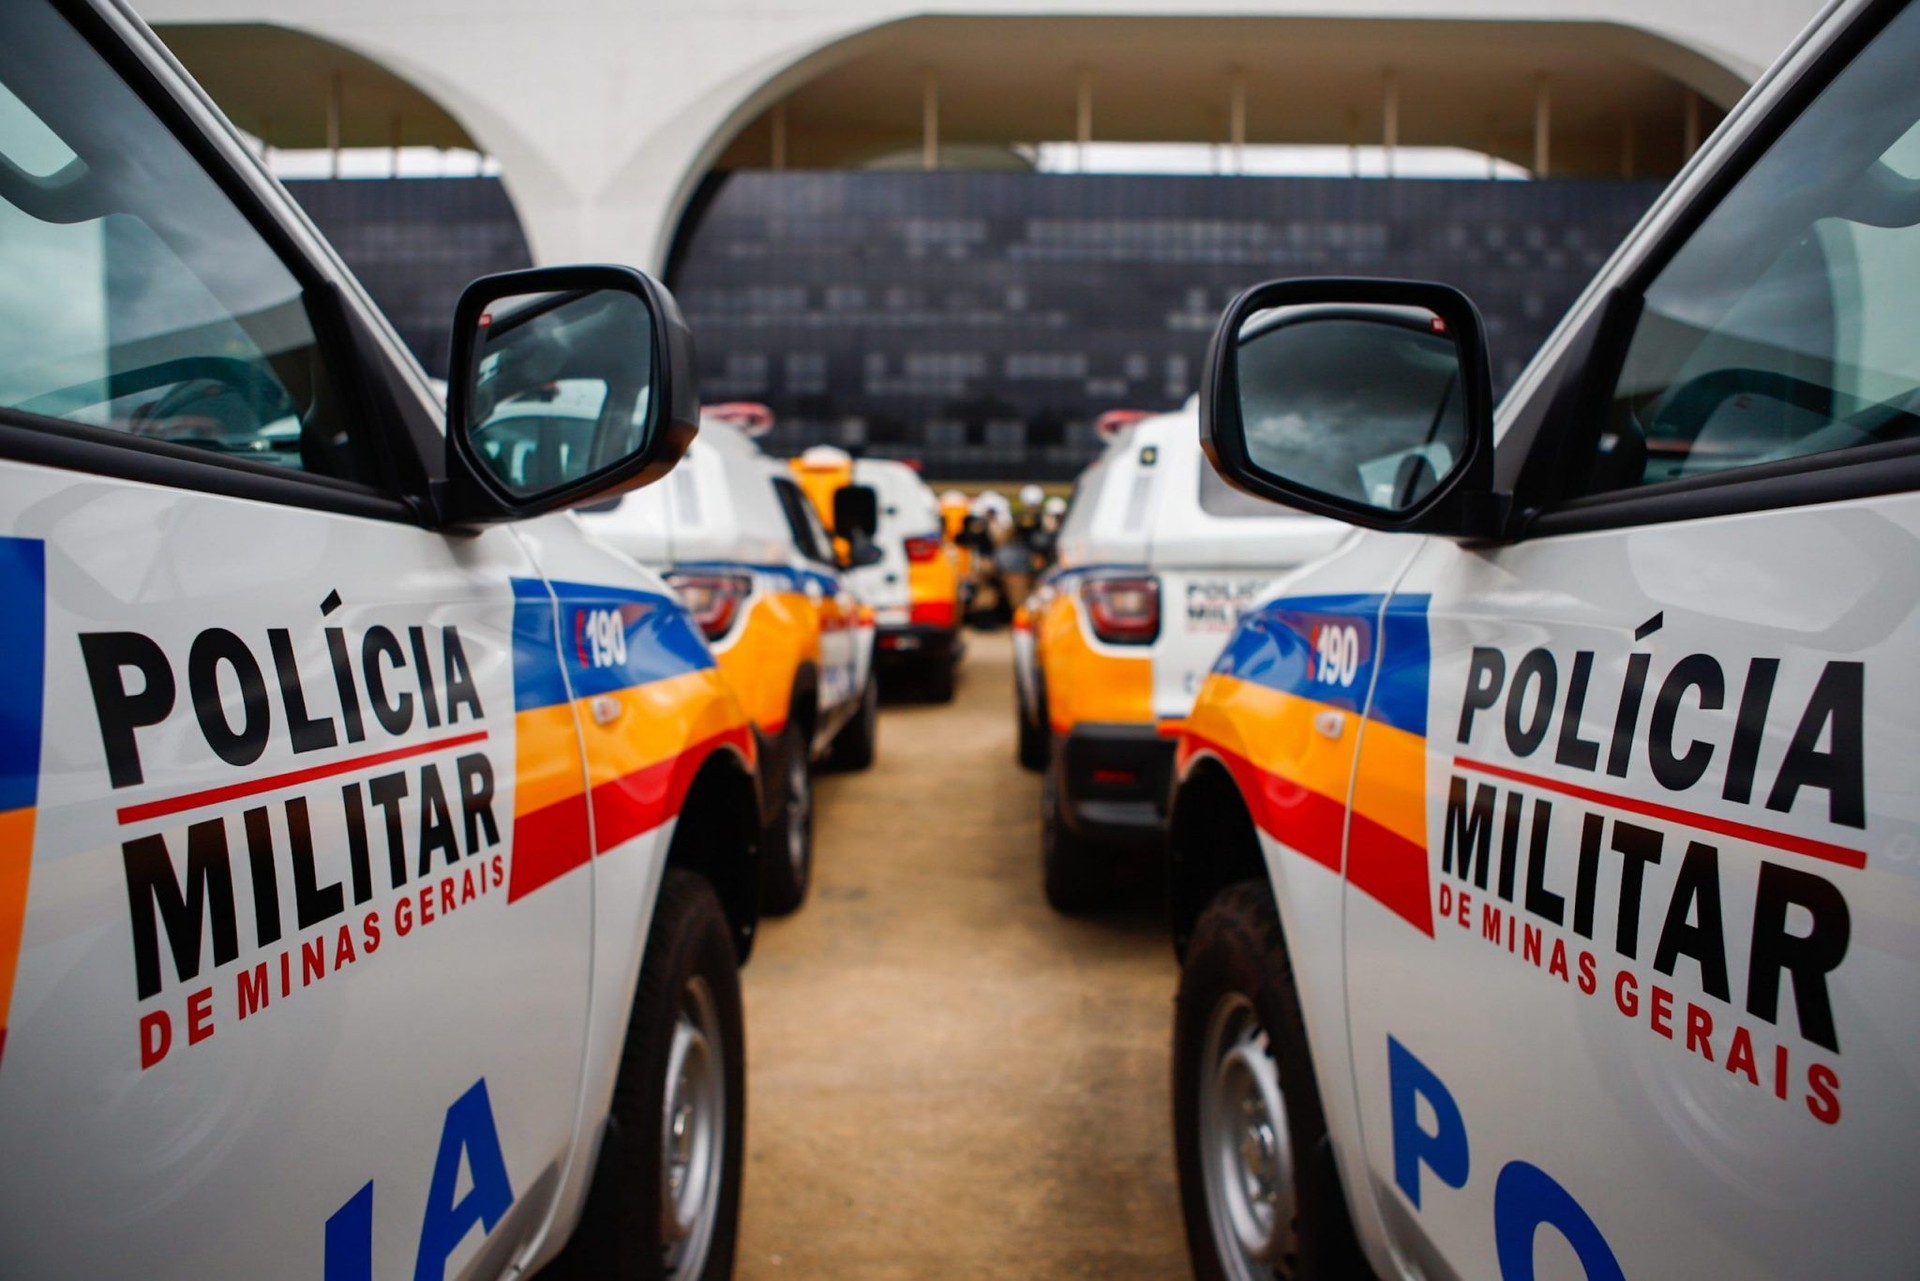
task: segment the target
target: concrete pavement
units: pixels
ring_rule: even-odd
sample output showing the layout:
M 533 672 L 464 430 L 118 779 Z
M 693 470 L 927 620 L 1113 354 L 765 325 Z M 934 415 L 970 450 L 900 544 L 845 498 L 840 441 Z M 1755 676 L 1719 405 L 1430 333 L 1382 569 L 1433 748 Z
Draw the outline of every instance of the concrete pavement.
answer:
M 819 780 L 814 881 L 810 899 L 793 918 L 766 923 L 745 973 L 749 1077 L 746 1174 L 737 1275 L 749 1281 L 777 1278 L 1068 1277 L 1159 1278 L 1188 1276 L 1171 1151 L 1167 1058 L 1177 969 L 1161 923 L 1162 905 L 1150 896 L 1099 920 L 1071 921 L 1052 913 L 1040 893 L 1037 778 L 1014 764 L 1010 642 L 1002 633 L 972 637 L 955 704 L 885 708 L 877 763 L 870 772 Z

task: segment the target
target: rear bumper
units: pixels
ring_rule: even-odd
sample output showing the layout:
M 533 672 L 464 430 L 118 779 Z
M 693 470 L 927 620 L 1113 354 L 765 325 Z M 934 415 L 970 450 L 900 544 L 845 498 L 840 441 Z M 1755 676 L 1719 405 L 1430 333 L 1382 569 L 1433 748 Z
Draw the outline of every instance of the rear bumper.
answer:
M 1153 724 L 1079 724 L 1057 743 L 1053 767 L 1059 771 L 1060 823 L 1081 839 L 1120 851 L 1158 851 L 1164 839 L 1167 798 L 1175 748 L 1174 740 L 1161 735 Z
M 915 625 L 889 625 L 876 628 L 874 660 L 879 669 L 884 671 L 910 667 L 917 668 L 955 660 L 958 649 L 958 629 Z

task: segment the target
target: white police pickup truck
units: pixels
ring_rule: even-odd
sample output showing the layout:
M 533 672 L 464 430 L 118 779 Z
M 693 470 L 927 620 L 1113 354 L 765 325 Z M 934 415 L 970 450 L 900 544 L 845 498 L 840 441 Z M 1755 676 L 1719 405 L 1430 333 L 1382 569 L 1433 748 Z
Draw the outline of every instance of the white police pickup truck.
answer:
M 755 410 L 770 427 L 773 415 L 755 404 L 704 411 L 700 438 L 667 483 L 584 510 L 578 518 L 591 534 L 665 575 L 698 620 L 728 682 L 748 714 L 759 750 L 762 796 L 761 910 L 770 916 L 793 912 L 804 902 L 811 880 L 814 771 L 817 765 L 859 770 L 871 766 L 878 737 L 878 684 L 873 668 L 874 612 L 856 595 L 836 559 L 832 540 L 785 462 L 768 457 L 736 420 Z
M 329 248 L 147 30 L 113 0 L 9 0 L 0 10 L 0 1154 L 0 1271 L 11 1277 L 504 1277 L 556 1263 L 581 1276 L 721 1277 L 731 1271 L 744 1119 L 738 974 L 755 926 L 755 744 L 694 621 L 657 578 L 594 544 L 557 510 L 656 479 L 683 453 L 697 425 L 689 341 L 670 296 L 640 274 L 611 266 L 537 270 L 474 282 L 455 314 L 450 413 Z
M 1248 491 L 1373 530 L 1280 584 L 1243 617 L 1182 730 L 1171 824 L 1174 914 L 1184 964 L 1175 1028 L 1175 1134 L 1191 1255 L 1200 1278 L 1335 1277 L 1914 1277 L 1920 1252 L 1920 785 L 1920 341 L 1920 6 L 1853 0 L 1834 6 L 1756 87 L 1603 271 L 1495 413 L 1479 314 L 1450 288 L 1401 282 L 1299 280 L 1256 287 L 1231 305 L 1216 335 L 1202 405 L 1202 439 L 1223 474 Z
M 1192 400 L 1173 414 L 1144 417 L 1115 431 L 1101 455 L 1075 481 L 1074 500 L 1057 536 L 1057 558 L 1015 620 L 1016 707 L 1022 763 L 1047 770 L 1040 806 L 1043 881 L 1050 904 L 1063 911 L 1087 910 L 1110 899 L 1118 863 L 1128 852 L 1160 852 L 1176 735 L 1205 676 L 1243 608 L 1280 573 L 1324 554 L 1352 531 L 1340 522 L 1294 513 L 1231 489 L 1207 463 L 1197 441 L 1197 407 Z

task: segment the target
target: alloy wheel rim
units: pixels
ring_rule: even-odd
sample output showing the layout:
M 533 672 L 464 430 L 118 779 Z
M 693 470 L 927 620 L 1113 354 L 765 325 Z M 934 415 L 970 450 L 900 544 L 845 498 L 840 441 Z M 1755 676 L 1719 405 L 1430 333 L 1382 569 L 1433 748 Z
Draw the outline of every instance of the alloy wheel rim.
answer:
M 694 975 L 683 990 L 671 1041 L 662 1107 L 661 1178 L 661 1235 L 666 1272 L 672 1276 L 696 1276 L 704 1267 L 714 1237 L 720 1206 L 726 1138 L 726 1097 L 723 1043 L 717 1006 L 705 979 Z
M 1223 996 L 1211 1014 L 1203 1050 L 1199 1126 L 1200 1154 L 1210 1225 L 1218 1256 L 1232 1281 L 1269 1281 L 1289 1263 L 1296 1247 L 1297 1227 L 1292 1143 L 1286 1122 L 1285 1100 L 1269 1037 L 1248 997 L 1238 992 Z

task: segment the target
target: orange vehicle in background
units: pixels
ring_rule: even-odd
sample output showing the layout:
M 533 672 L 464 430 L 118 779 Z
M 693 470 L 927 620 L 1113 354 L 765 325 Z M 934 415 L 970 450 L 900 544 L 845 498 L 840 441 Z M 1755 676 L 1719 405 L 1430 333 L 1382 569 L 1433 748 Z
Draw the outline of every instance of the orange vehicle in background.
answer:
M 935 495 L 911 466 L 890 460 L 859 459 L 831 446 L 816 446 L 790 462 L 794 476 L 828 526 L 860 597 L 874 607 L 876 619 L 875 665 L 884 687 L 911 687 L 933 701 L 946 702 L 953 696 L 957 666 L 965 650 L 962 639 L 963 593 L 957 554 L 946 538 L 944 516 Z M 869 543 L 857 547 L 834 524 L 835 495 L 851 486 L 872 490 L 878 525 Z
M 970 510 L 970 503 L 965 494 L 957 490 L 948 490 L 940 494 L 938 501 L 943 537 L 954 556 L 956 568 L 964 585 L 974 573 L 973 554 L 961 539 Z

